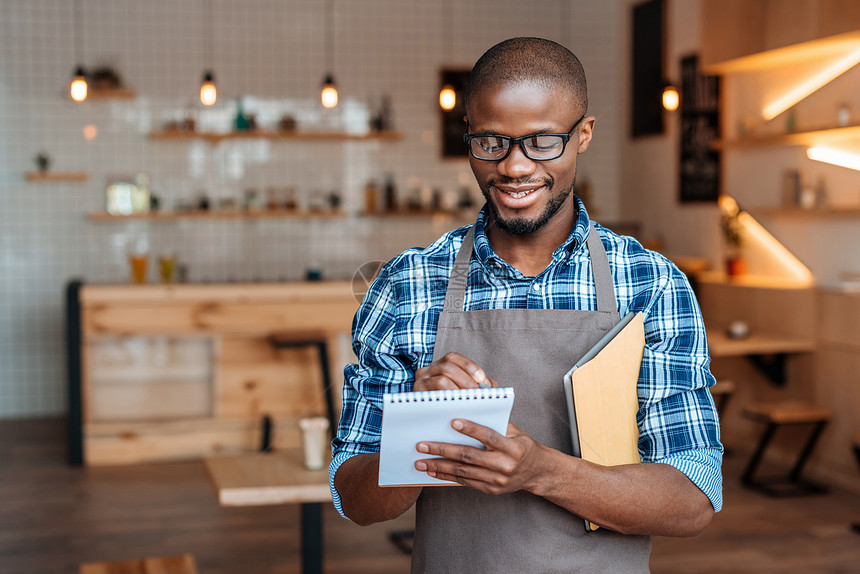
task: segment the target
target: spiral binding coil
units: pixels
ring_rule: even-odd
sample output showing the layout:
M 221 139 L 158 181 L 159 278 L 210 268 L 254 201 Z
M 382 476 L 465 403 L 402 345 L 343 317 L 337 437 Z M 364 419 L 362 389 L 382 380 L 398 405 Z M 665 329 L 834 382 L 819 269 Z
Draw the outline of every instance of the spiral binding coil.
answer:
M 501 399 L 513 396 L 515 390 L 511 387 L 504 388 L 489 388 L 467 389 L 445 390 L 410 392 L 398 393 L 385 393 L 383 399 L 383 403 L 406 403 L 452 401 L 470 400 Z

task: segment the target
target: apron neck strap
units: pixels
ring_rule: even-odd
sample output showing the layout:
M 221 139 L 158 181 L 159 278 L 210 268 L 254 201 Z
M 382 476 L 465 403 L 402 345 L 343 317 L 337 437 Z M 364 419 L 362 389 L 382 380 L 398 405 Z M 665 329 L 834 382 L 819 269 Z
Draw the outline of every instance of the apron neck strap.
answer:
M 612 277 L 607 255 L 604 247 L 597 231 L 592 222 L 590 225 L 590 231 L 587 240 L 587 245 L 592 265 L 593 278 L 595 285 L 597 301 L 597 310 L 604 312 L 617 312 L 617 305 Z
M 475 226 L 473 225 L 468 231 L 459 250 L 451 272 L 444 302 L 443 312 L 458 312 L 463 311 L 465 300 L 465 293 L 470 263 L 473 251 L 474 237 L 474 232 Z
M 612 278 L 607 255 L 595 226 L 591 224 L 590 231 L 586 244 L 591 259 L 593 278 L 595 284 L 597 300 L 597 310 L 605 312 L 617 312 L 617 306 Z M 473 252 L 475 226 L 473 225 L 465 236 L 454 263 L 446 293 L 443 310 L 447 312 L 459 312 L 463 311 L 465 299 L 465 292 L 468 278 L 469 266 Z

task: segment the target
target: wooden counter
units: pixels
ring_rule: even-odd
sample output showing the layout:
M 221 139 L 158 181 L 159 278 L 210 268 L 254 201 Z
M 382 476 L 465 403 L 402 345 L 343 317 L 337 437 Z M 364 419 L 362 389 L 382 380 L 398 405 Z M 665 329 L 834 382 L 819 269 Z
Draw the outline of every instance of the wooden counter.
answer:
M 757 332 L 747 337 L 739 339 L 729 337 L 724 331 L 708 330 L 707 335 L 711 358 L 723 357 L 810 352 L 814 351 L 816 346 L 813 337 L 805 338 L 781 336 Z
M 857 470 L 850 454 L 851 438 L 860 431 L 860 293 L 848 293 L 807 286 L 768 281 L 741 280 L 728 282 L 706 275 L 699 283 L 698 298 L 707 328 L 713 371 L 717 378 L 732 379 L 737 385 L 732 405 L 720 420 L 729 446 L 745 441 L 751 446 L 761 428 L 738 415 L 743 405 L 798 400 L 810 402 L 831 412 L 832 418 L 808 467 L 808 472 L 818 480 L 860 492 L 857 485 Z M 751 359 L 756 355 L 784 355 L 784 385 L 775 385 Z M 728 339 L 724 334 L 728 324 L 738 320 L 746 322 L 750 329 L 750 337 L 739 340 Z M 797 449 L 796 437 L 789 434 L 784 444 L 777 440 L 777 452 L 792 453 L 785 461 L 791 462 Z
M 298 447 L 297 418 L 326 413 L 319 352 L 313 346 L 279 349 L 270 344 L 270 336 L 299 334 L 326 342 L 335 393 L 338 398 L 343 366 L 352 360 L 349 344 L 351 322 L 358 305 L 349 282 L 299 282 L 274 284 L 178 285 L 89 285 L 74 283 L 68 287 L 70 400 L 70 461 L 89 465 L 130 463 L 202 457 L 218 453 L 252 451 L 260 447 L 263 416 L 272 418 L 278 447 Z

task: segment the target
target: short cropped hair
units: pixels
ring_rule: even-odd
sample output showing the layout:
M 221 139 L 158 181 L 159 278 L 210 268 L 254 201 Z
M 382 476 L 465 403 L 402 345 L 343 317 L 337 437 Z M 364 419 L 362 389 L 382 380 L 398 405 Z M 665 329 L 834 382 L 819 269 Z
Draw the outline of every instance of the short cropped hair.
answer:
M 533 83 L 550 88 L 558 88 L 566 89 L 572 105 L 580 104 L 584 106 L 583 113 L 587 112 L 588 104 L 586 76 L 581 62 L 570 50 L 555 42 L 545 39 L 530 37 L 517 37 L 500 42 L 485 52 L 474 65 L 464 92 L 464 102 L 468 113 L 471 99 L 484 90 L 502 84 Z

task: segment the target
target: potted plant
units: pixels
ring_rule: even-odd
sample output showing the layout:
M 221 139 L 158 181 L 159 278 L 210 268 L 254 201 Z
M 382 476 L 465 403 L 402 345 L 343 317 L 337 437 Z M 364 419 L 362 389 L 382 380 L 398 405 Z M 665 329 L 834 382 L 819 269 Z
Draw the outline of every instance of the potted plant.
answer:
M 37 154 L 34 159 L 37 168 L 40 173 L 46 173 L 50 166 L 50 158 L 46 152 L 42 151 Z
M 726 272 L 729 277 L 736 277 L 743 274 L 746 266 L 742 251 L 743 241 L 742 226 L 738 216 L 739 212 L 728 214 L 724 212 L 721 216 L 720 222 L 726 247 L 726 256 L 725 260 Z

